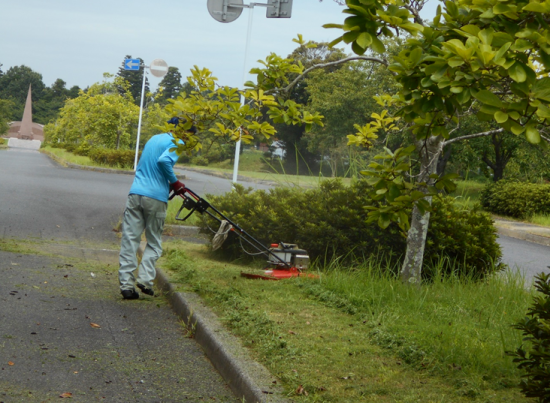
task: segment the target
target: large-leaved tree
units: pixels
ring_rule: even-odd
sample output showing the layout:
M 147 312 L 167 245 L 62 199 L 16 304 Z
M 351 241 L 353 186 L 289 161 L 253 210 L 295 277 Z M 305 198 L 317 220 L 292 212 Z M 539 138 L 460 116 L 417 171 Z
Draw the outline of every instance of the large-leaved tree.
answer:
M 79 147 L 90 148 L 108 148 L 113 149 L 128 148 L 135 143 L 135 135 L 139 114 L 139 107 L 135 105 L 132 95 L 128 90 L 129 84 L 118 76 L 113 82 L 109 81 L 111 75 L 105 74 L 106 80 L 100 84 L 94 84 L 85 92 L 81 91 L 77 98 L 67 100 L 60 112 L 59 118 L 45 127 L 45 133 L 46 141 L 51 144 L 62 143 L 73 144 Z M 119 92 L 119 88 L 127 88 L 122 96 Z
M 429 223 L 431 196 L 444 186 L 453 187 L 448 177 L 438 178 L 436 174 L 437 162 L 444 147 L 462 140 L 503 133 L 512 136 L 523 136 L 533 144 L 549 139 L 547 133 L 550 110 L 550 3 L 537 0 L 505 0 L 499 1 L 449 0 L 439 7 L 433 21 L 426 23 L 419 17 L 424 1 L 395 0 L 347 0 L 343 11 L 349 16 L 340 24 L 328 24 L 324 27 L 345 31 L 332 43 L 347 42 L 356 54 L 384 53 L 384 39 L 404 32 L 409 36 L 404 50 L 390 60 L 389 68 L 394 74 L 400 89 L 394 94 L 380 97 L 379 102 L 400 108 L 394 116 L 382 116 L 377 123 L 349 137 L 351 144 L 371 146 L 378 132 L 389 127 L 402 130 L 414 140 L 414 146 L 380 156 L 380 163 L 373 163 L 368 174 L 376 190 L 376 196 L 385 202 L 382 208 L 371 211 L 370 216 L 384 226 L 396 221 L 407 233 L 407 250 L 401 273 L 403 281 L 420 283 L 424 248 Z M 462 120 L 468 114 L 475 114 L 479 120 L 489 122 L 493 128 L 486 131 L 457 136 Z M 412 205 L 412 218 L 403 212 Z M 416 164 L 409 161 L 412 155 L 417 155 Z

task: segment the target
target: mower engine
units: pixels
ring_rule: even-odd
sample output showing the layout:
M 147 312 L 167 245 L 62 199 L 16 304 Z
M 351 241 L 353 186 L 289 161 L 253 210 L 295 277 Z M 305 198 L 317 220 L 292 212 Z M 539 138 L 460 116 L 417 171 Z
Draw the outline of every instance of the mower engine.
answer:
M 277 244 L 271 244 L 268 263 L 276 268 L 288 268 L 289 266 L 300 270 L 304 270 L 308 268 L 309 264 L 309 258 L 307 251 L 298 248 L 296 244 L 281 243 Z
M 272 244 L 268 251 L 269 258 L 268 263 L 272 266 L 267 268 L 260 274 L 241 272 L 241 276 L 248 278 L 275 280 L 285 279 L 295 277 L 306 277 L 315 278 L 318 276 L 303 272 L 309 267 L 309 257 L 306 251 L 298 248 L 296 244 L 287 244 L 282 242 L 278 244 Z

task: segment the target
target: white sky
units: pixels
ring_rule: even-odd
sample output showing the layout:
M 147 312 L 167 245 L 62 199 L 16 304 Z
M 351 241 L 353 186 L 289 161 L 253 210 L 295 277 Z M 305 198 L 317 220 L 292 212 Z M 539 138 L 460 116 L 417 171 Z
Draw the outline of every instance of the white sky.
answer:
M 82 88 L 102 80 L 104 72 L 116 74 L 126 55 L 143 58 L 146 64 L 157 58 L 165 60 L 170 66 L 178 67 L 185 78 L 194 65 L 210 69 L 222 85 L 242 87 L 249 11 L 253 13 L 248 59 L 246 65 L 247 71 L 272 52 L 287 57 L 298 45 L 291 40 L 301 33 L 305 39 L 320 42 L 333 40 L 342 31 L 321 28 L 324 23 L 342 23 L 347 15 L 341 13 L 342 7 L 331 0 L 294 0 L 291 19 L 266 18 L 266 7 L 256 6 L 253 10 L 245 9 L 235 22 L 221 23 L 213 19 L 208 12 L 207 0 L 90 0 L 0 0 L 0 61 L 4 72 L 13 66 L 26 65 L 43 76 L 44 83 L 49 87 L 58 77 L 67 82 L 67 88 L 77 85 Z M 437 0 L 430 0 L 424 11 L 425 18 L 434 16 Z M 155 88 L 160 80 L 148 74 L 151 89 Z M 258 0 L 257 3 L 267 3 L 267 0 Z

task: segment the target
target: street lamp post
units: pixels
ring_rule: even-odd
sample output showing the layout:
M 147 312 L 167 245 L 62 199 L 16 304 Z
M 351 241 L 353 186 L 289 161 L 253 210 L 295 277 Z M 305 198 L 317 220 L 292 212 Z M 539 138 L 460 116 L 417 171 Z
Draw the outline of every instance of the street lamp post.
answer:
M 131 71 L 139 71 L 142 66 L 144 70 L 141 93 L 140 106 L 136 144 L 134 164 L 134 171 L 136 171 L 138 159 L 141 127 L 143 106 L 145 91 L 145 86 L 147 70 L 146 69 L 148 68 L 152 75 L 159 78 L 164 77 L 168 71 L 168 66 L 164 60 L 160 59 L 156 59 L 151 62 L 150 66 L 146 66 L 145 63 L 141 63 L 141 59 L 125 59 L 124 64 L 124 69 Z
M 243 66 L 243 85 L 246 81 L 246 75 L 247 71 L 246 66 L 247 62 L 254 7 L 259 6 L 267 8 L 266 13 L 267 18 L 291 18 L 292 0 L 267 0 L 269 3 L 260 3 L 252 2 L 244 5 L 242 0 L 208 0 L 207 4 L 208 10 L 212 17 L 218 21 L 224 23 L 228 23 L 237 19 L 242 12 L 243 8 L 247 8 L 251 9 L 249 13 L 248 27 L 247 32 L 245 50 L 245 54 Z M 242 129 L 241 127 L 239 140 L 236 142 L 233 177 L 233 183 L 237 183 L 239 158 L 240 153 Z M 244 92 L 241 96 L 241 105 L 245 104 Z

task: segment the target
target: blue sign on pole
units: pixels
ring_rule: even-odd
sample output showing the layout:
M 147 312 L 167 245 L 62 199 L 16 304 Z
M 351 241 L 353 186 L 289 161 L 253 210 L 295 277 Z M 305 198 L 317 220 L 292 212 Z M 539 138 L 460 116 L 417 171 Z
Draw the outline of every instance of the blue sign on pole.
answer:
M 124 69 L 126 70 L 135 71 L 139 71 L 141 62 L 140 61 L 139 59 L 125 59 L 124 62 Z

